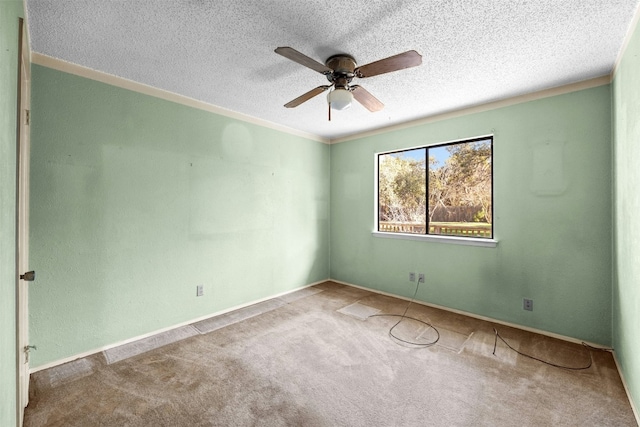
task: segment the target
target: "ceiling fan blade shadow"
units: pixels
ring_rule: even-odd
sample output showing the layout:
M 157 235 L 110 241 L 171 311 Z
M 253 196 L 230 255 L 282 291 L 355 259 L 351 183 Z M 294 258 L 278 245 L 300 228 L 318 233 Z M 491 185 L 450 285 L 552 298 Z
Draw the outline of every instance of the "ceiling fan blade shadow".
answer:
M 354 71 L 357 77 L 361 78 L 374 76 L 421 65 L 422 61 L 422 56 L 414 50 L 411 50 L 406 52 L 383 59 L 358 67 Z
M 294 108 L 312 98 L 329 89 L 333 85 L 324 85 L 315 88 L 296 98 L 284 105 L 287 108 Z
M 274 51 L 279 54 L 286 58 L 298 63 L 322 74 L 329 74 L 333 71 L 330 68 L 319 62 L 305 55 L 290 47 L 277 47 Z
M 352 92 L 355 99 L 371 112 L 376 112 L 381 110 L 384 108 L 384 104 L 377 99 L 372 94 L 362 87 L 358 85 L 351 86 Z
M 272 64 L 250 69 L 246 76 L 255 82 L 272 82 L 277 81 L 286 82 L 296 73 L 297 67 L 289 67 L 283 68 L 282 63 Z

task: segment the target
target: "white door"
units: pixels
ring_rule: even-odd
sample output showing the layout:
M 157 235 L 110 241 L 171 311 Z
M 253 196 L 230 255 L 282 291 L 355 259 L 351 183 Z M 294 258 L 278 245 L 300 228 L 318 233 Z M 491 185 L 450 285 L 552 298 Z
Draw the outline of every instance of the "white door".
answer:
M 22 425 L 24 410 L 28 403 L 29 395 L 29 351 L 28 322 L 28 286 L 33 277 L 28 273 L 29 217 L 29 155 L 30 151 L 29 128 L 30 93 L 30 71 L 29 50 L 26 35 L 26 30 L 21 19 L 20 28 L 20 71 L 18 127 L 18 171 L 17 175 L 18 183 L 17 231 L 18 237 L 17 264 L 19 276 L 17 282 L 17 306 L 18 386 L 18 407 L 19 425 Z

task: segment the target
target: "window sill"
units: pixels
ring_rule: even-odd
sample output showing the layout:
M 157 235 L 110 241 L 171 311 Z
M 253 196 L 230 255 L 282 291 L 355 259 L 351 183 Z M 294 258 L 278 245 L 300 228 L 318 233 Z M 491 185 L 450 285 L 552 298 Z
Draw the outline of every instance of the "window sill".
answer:
M 412 234 L 408 233 L 395 233 L 372 231 L 372 237 L 396 239 L 413 240 L 437 242 L 480 247 L 496 247 L 499 241 L 493 239 L 458 237 L 435 235 Z

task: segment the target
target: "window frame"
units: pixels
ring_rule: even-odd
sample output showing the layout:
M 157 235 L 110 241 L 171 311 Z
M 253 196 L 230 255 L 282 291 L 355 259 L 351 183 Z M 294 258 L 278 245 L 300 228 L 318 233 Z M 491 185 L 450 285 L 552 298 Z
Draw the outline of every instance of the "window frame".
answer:
M 425 241 L 483 247 L 496 247 L 498 242 L 496 235 L 494 209 L 494 159 L 493 146 L 496 139 L 493 134 L 460 139 L 405 148 L 386 151 L 374 152 L 374 228 L 372 232 L 373 237 L 396 239 Z M 427 221 L 425 234 L 393 232 L 380 231 L 379 213 L 380 215 L 379 184 L 380 177 L 379 168 L 379 157 L 383 155 L 398 153 L 419 149 L 426 149 L 426 175 L 425 179 L 427 211 L 428 212 L 429 167 L 428 162 L 428 150 L 432 148 L 443 147 L 458 144 L 474 142 L 491 139 L 491 188 L 492 238 L 480 238 L 432 234 L 428 234 L 429 229 Z

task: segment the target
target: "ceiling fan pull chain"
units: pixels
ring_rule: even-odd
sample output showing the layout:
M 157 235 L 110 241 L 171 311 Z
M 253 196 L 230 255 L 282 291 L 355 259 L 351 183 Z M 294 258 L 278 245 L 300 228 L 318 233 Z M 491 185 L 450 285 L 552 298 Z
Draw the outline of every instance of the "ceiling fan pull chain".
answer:
M 328 103 L 328 121 L 331 121 L 331 103 Z

